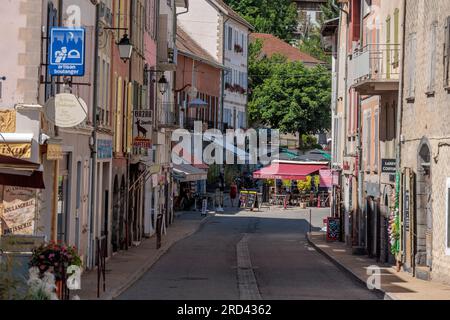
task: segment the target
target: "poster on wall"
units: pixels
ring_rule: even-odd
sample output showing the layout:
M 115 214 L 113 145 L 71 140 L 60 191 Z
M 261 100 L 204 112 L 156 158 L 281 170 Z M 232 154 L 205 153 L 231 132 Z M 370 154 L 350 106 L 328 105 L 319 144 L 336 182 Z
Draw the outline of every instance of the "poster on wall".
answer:
M 34 235 L 34 228 L 36 204 L 36 191 L 33 189 L 5 186 L 4 189 L 4 193 L 2 209 L 0 213 L 1 229 L 1 235 L 9 235 L 13 234 L 18 235 Z

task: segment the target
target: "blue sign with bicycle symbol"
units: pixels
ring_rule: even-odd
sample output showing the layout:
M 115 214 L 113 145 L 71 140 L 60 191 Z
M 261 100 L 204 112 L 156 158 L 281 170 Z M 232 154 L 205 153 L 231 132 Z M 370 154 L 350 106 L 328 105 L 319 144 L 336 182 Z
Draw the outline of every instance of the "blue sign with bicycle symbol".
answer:
M 49 54 L 49 73 L 53 76 L 84 76 L 85 70 L 85 29 L 63 28 L 52 28 L 51 30 Z

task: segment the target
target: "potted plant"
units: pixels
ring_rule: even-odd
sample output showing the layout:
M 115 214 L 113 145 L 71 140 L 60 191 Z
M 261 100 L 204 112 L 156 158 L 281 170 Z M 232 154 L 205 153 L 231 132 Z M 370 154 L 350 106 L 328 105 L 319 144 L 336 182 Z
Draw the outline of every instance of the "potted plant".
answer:
M 34 249 L 29 264 L 30 268 L 34 267 L 38 269 L 42 279 L 44 277 L 49 273 L 53 274 L 56 284 L 56 289 L 58 293 L 61 293 L 63 280 L 64 282 L 67 277 L 66 273 L 68 266 L 75 266 L 82 267 L 82 262 L 75 246 L 70 246 L 52 241 L 48 244 L 44 244 Z

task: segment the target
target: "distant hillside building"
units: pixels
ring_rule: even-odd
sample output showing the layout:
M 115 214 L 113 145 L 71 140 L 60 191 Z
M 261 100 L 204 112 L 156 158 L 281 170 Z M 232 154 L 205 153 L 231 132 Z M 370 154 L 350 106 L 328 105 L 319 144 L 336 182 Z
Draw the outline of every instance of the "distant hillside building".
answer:
M 325 64 L 325 62 L 319 60 L 291 45 L 282 40 L 275 36 L 270 34 L 260 33 L 254 33 L 249 36 L 252 43 L 258 39 L 263 41 L 262 54 L 268 57 L 271 57 L 275 54 L 279 54 L 287 58 L 290 62 L 296 61 L 300 61 L 304 63 L 307 67 L 313 67 L 319 64 Z

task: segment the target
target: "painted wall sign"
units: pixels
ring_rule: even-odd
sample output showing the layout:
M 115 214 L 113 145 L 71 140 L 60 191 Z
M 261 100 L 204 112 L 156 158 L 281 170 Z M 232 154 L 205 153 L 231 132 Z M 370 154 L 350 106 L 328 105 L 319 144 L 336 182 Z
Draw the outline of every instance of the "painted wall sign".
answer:
M 49 61 L 49 73 L 53 76 L 84 76 L 85 72 L 85 30 L 81 28 L 77 29 L 73 28 L 52 28 L 50 36 Z
M 152 147 L 151 133 L 152 127 L 151 129 L 152 123 L 152 110 L 134 110 L 133 113 L 133 123 L 134 121 L 133 130 L 133 147 L 136 148 L 151 149 Z
M 97 158 L 100 159 L 108 159 L 112 158 L 113 154 L 113 149 L 112 140 L 104 140 L 101 139 L 97 140 Z
M 45 111 L 47 119 L 52 122 L 58 127 L 69 128 L 74 127 L 82 123 L 87 117 L 88 107 L 84 100 L 72 94 L 66 93 L 58 94 L 56 96 L 49 99 L 46 104 L 46 111 Z
M 382 173 L 396 173 L 396 159 L 382 159 Z
M 15 234 L 20 235 L 32 235 L 34 232 L 36 202 L 36 193 L 34 189 L 23 188 L 19 187 L 9 187 L 5 186 L 3 204 L 0 217 L 1 225 L 1 231 L 3 235 Z

